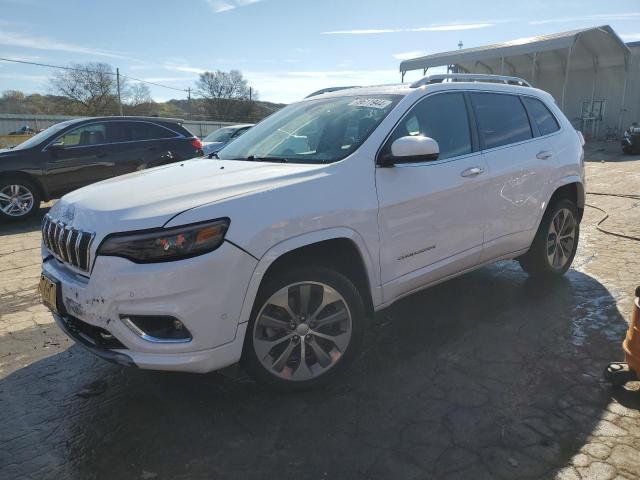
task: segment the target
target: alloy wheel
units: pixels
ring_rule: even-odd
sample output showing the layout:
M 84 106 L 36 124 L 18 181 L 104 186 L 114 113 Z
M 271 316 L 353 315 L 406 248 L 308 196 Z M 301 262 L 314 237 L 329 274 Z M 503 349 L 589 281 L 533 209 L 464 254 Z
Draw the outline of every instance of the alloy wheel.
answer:
M 5 214 L 12 217 L 19 217 L 27 215 L 33 208 L 35 199 L 33 194 L 30 189 L 23 185 L 15 184 L 8 185 L 5 185 L 0 191 L 0 210 Z
M 253 331 L 253 348 L 262 365 L 275 376 L 288 380 L 297 381 L 310 380 L 325 373 L 336 365 L 349 346 L 352 334 L 352 317 L 346 302 L 342 295 L 328 285 L 318 282 L 299 282 L 282 288 L 275 293 L 265 302 L 256 319 Z
M 570 209 L 564 208 L 559 210 L 553 218 L 550 225 L 547 238 L 547 256 L 550 266 L 556 269 L 562 269 L 570 261 L 574 246 L 576 234 L 576 220 Z

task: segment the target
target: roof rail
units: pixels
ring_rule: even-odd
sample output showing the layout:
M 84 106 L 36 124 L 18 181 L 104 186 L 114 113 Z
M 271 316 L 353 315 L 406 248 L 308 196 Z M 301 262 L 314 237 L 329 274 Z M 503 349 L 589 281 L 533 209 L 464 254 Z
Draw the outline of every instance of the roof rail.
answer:
M 426 76 L 414 82 L 409 86 L 412 88 L 417 88 L 426 85 L 436 83 L 442 83 L 446 80 L 453 82 L 477 82 L 500 83 L 531 87 L 529 83 L 523 79 L 518 77 L 498 75 L 480 74 L 475 74 L 457 73 L 455 74 L 436 74 Z
M 359 88 L 361 87 L 359 86 L 340 86 L 338 87 L 332 87 L 324 88 L 320 90 L 314 92 L 306 96 L 305 98 L 309 98 L 312 97 L 326 93 L 329 93 L 346 89 Z

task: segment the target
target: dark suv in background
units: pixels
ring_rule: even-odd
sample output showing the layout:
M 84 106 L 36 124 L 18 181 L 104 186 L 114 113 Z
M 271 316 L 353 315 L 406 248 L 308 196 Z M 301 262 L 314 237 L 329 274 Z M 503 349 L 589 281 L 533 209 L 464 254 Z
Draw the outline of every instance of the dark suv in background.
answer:
M 174 119 L 138 117 L 98 117 L 71 120 L 56 124 L 13 148 L 0 151 L 0 219 L 16 220 L 26 217 L 38 209 L 40 202 L 56 198 L 70 191 L 95 182 L 134 171 L 179 161 L 203 155 L 201 141 Z

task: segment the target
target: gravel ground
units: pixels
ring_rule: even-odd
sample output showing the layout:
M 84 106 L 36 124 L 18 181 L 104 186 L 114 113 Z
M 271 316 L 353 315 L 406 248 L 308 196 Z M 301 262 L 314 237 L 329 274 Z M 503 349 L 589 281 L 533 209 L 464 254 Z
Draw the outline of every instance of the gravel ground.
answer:
M 0 224 L 0 478 L 245 479 L 271 478 L 350 479 L 511 479 L 530 478 L 589 479 L 640 478 L 640 383 L 629 384 L 626 389 L 613 389 L 602 381 L 602 371 L 609 361 L 622 359 L 621 346 L 635 286 L 640 283 L 640 242 L 603 234 L 593 226 L 604 214 L 588 207 L 582 224 L 580 245 L 573 269 L 556 284 L 539 284 L 528 279 L 515 262 L 501 262 L 404 299 L 376 316 L 369 332 L 365 351 L 342 379 L 326 389 L 292 395 L 276 394 L 249 380 L 239 368 L 203 375 L 139 371 L 104 363 L 68 340 L 53 323 L 50 314 L 40 305 L 36 290 L 39 273 L 39 222 L 46 209 L 42 207 L 40 217 L 19 225 Z M 589 192 L 640 194 L 640 157 L 621 157 L 617 144 L 594 144 L 586 151 Z M 640 200 L 589 194 L 587 203 L 605 210 L 610 216 L 603 227 L 618 233 L 640 237 Z

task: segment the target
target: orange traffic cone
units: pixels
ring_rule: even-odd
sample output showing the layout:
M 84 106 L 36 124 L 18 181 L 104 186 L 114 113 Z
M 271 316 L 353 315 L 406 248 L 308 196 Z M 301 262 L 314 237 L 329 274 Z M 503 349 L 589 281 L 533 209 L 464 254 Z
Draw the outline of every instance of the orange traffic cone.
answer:
M 615 385 L 623 385 L 629 381 L 638 380 L 640 375 L 640 286 L 636 288 L 633 304 L 630 324 L 623 346 L 626 362 L 614 362 L 609 365 L 605 371 L 605 378 L 611 383 Z

